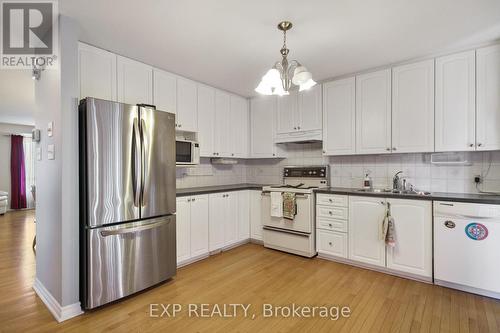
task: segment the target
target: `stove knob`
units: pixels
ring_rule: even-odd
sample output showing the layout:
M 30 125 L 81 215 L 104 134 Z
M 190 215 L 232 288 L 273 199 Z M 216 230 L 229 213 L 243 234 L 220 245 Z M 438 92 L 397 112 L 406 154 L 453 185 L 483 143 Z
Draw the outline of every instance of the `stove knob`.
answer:
M 314 173 L 311 171 L 308 172 L 310 176 L 311 175 Z

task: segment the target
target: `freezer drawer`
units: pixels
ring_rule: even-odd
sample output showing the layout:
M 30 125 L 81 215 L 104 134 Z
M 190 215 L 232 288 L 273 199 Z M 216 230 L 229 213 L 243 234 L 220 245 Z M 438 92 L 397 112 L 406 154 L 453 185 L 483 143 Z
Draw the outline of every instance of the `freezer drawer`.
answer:
M 106 227 L 87 230 L 87 249 L 86 264 L 87 276 L 85 292 L 86 293 L 84 308 L 89 309 L 94 308 L 147 288 L 174 276 L 176 272 L 176 224 L 175 215 Z

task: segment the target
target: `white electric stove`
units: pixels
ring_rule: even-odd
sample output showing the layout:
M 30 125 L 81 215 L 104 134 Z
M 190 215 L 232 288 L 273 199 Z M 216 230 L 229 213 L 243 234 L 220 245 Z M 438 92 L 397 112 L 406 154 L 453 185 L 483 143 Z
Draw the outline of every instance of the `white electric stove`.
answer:
M 329 170 L 328 166 L 317 166 L 295 167 L 284 167 L 283 174 L 283 185 L 273 186 L 264 186 L 262 193 L 262 210 L 263 238 L 264 246 L 270 248 L 296 254 L 307 257 L 312 257 L 316 255 L 315 235 L 315 209 L 314 190 L 320 188 L 329 187 Z M 271 216 L 271 192 L 286 192 L 295 193 L 296 197 L 296 214 L 293 219 Z

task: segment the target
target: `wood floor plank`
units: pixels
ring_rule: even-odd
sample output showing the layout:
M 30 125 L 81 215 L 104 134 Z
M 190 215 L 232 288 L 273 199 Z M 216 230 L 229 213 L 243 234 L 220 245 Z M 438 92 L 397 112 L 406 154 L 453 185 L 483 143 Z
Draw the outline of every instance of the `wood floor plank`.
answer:
M 445 288 L 405 279 L 318 258 L 308 259 L 264 248 L 254 244 L 244 245 L 179 269 L 176 278 L 154 288 L 64 322 L 58 324 L 32 289 L 35 272 L 35 256 L 30 246 L 34 235 L 33 211 L 20 211 L 0 216 L 0 304 L 0 332 L 211 332 L 432 332 L 498 332 L 500 325 L 500 301 Z M 192 303 L 243 303 L 252 305 L 251 311 L 256 314 L 256 318 L 190 318 L 185 310 L 175 318 L 150 318 L 149 307 L 151 303 L 179 303 L 185 307 Z M 263 318 L 261 310 L 264 303 L 285 306 L 293 304 L 316 306 L 349 306 L 352 312 L 350 317 L 333 320 L 326 318 Z

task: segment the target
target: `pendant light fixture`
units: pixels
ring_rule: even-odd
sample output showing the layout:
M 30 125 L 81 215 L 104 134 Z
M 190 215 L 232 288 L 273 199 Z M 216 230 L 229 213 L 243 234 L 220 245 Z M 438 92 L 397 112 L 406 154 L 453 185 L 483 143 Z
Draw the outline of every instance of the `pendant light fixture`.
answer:
M 316 83 L 312 78 L 312 74 L 303 66 L 299 62 L 295 60 L 288 61 L 289 50 L 286 45 L 286 32 L 292 28 L 292 23 L 288 21 L 283 21 L 278 24 L 278 29 L 283 31 L 284 41 L 282 48 L 280 50 L 282 57 L 281 61 L 276 62 L 272 69 L 271 69 L 263 76 L 261 81 L 255 90 L 257 92 L 264 95 L 280 95 L 278 96 L 288 95 L 292 85 L 299 86 L 299 92 L 313 87 Z

